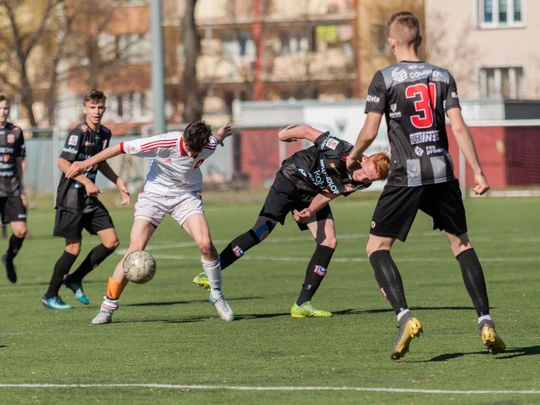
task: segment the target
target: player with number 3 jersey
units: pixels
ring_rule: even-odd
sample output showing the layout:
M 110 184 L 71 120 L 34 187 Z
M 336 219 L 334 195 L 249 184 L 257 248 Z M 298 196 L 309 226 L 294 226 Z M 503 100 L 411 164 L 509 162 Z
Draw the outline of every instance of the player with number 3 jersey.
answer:
M 404 292 L 400 273 L 389 252 L 397 238 L 404 242 L 419 209 L 432 217 L 434 229 L 445 230 L 453 253 L 460 265 L 465 285 L 477 312 L 482 341 L 491 353 L 496 354 L 505 351 L 505 344 L 495 331 L 490 309 L 482 267 L 468 237 L 465 211 L 458 182 L 454 176 L 452 160 L 448 151 L 445 115 L 449 118 L 453 135 L 474 173 L 475 183 L 474 192 L 484 194 L 489 188 L 478 159 L 472 136 L 462 117 L 456 84 L 452 76 L 447 70 L 421 61 L 417 53 L 421 41 L 419 20 L 411 12 L 399 12 L 392 15 L 388 23 L 389 35 L 388 40 L 398 63 L 377 72 L 369 86 L 365 109 L 366 121 L 347 160 L 349 170 L 355 167 L 356 161 L 376 138 L 383 114 L 386 118 L 389 139 L 392 150 L 390 175 L 373 214 L 369 238 L 366 249 L 380 289 L 392 306 L 397 316 L 399 331 L 391 356 L 394 360 L 403 357 L 408 351 L 411 340 L 422 332 L 422 325 L 409 311 Z

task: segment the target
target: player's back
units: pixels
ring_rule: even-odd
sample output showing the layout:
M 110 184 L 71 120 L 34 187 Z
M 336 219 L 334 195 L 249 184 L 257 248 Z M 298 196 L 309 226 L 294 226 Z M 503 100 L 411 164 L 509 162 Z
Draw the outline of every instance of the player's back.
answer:
M 375 112 L 384 113 L 387 121 L 389 138 L 392 148 L 392 166 L 388 184 L 415 186 L 445 182 L 454 179 L 452 162 L 448 150 L 448 141 L 446 131 L 445 114 L 448 109 L 460 106 L 455 82 L 448 70 L 423 62 L 408 62 L 404 61 L 388 67 L 377 72 L 370 87 L 366 105 L 366 112 Z

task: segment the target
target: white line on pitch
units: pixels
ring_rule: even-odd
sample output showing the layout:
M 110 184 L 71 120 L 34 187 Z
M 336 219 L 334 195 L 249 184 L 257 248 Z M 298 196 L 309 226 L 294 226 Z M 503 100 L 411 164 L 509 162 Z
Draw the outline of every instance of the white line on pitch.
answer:
M 10 388 L 114 388 L 133 387 L 152 388 L 175 389 L 225 390 L 250 391 L 352 391 L 375 392 L 408 393 L 439 394 L 463 394 L 467 395 L 474 394 L 540 394 L 540 390 L 446 390 L 424 389 L 361 387 L 346 387 L 288 386 L 263 387 L 259 386 L 238 386 L 206 385 L 188 385 L 166 384 L 144 384 L 139 384 L 0 384 L 0 387 Z

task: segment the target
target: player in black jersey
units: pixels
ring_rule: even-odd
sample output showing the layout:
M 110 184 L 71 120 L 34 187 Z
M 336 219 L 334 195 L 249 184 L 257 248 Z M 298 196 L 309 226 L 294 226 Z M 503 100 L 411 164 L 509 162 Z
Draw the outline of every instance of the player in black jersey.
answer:
M 328 202 L 340 196 L 346 196 L 356 191 L 369 187 L 373 181 L 386 179 L 389 169 L 389 156 L 383 152 L 370 156 L 361 156 L 354 171 L 346 170 L 345 159 L 353 147 L 348 142 L 306 125 L 297 126 L 290 126 L 279 132 L 279 140 L 288 142 L 304 139 L 310 140 L 315 145 L 294 154 L 283 162 L 277 174 L 254 226 L 247 232 L 236 237 L 220 254 L 222 271 L 243 256 L 245 252 L 265 239 L 272 231 L 278 222 L 283 224 L 287 215 L 291 211 L 301 230 L 309 229 L 315 240 L 317 245 L 306 271 L 305 279 L 299 296 L 291 311 L 292 317 L 330 317 L 333 313 L 314 308 L 310 301 L 321 283 L 337 244 L 333 216 Z M 198 285 L 208 288 L 208 283 L 203 272 L 192 280 Z
M 83 105 L 85 121 L 76 126 L 69 134 L 58 161 L 58 167 L 63 172 L 57 190 L 55 225 L 53 235 L 65 238 L 65 250 L 56 263 L 47 292 L 42 298 L 42 302 L 45 307 L 59 310 L 72 309 L 73 305 L 65 304 L 58 294 L 60 288 L 63 283 L 72 291 L 80 302 L 87 305 L 89 301 L 82 289 L 82 279 L 111 254 L 112 254 L 119 244 L 112 220 L 107 210 L 97 198 L 100 191 L 94 183 L 98 170 L 119 187 L 122 197 L 121 205 L 129 205 L 130 197 L 123 180 L 117 176 L 107 163 L 103 162 L 91 167 L 83 174 L 69 180 L 65 175 L 74 161 L 83 161 L 108 147 L 110 143 L 111 131 L 100 123 L 105 111 L 106 96 L 101 91 L 93 89 L 84 94 Z M 92 250 L 74 273 L 67 275 L 80 253 L 83 228 L 91 234 L 98 234 L 102 242 Z
M 484 194 L 489 188 L 481 168 L 470 132 L 462 117 L 455 80 L 448 71 L 420 60 L 416 52 L 421 41 L 418 19 L 410 12 L 398 12 L 389 19 L 389 41 L 398 63 L 377 72 L 370 85 L 366 102 L 367 117 L 353 150 L 347 159 L 347 167 L 354 167 L 355 161 L 376 137 L 382 117 L 386 118 L 389 140 L 392 148 L 391 169 L 387 183 L 380 197 L 373 216 L 367 250 L 378 283 L 384 295 L 390 302 L 397 316 L 399 331 L 396 344 L 391 355 L 391 359 L 398 359 L 406 354 L 411 340 L 422 332 L 422 325 L 410 312 L 406 301 L 400 274 L 390 254 L 390 250 L 396 239 L 405 241 L 418 209 L 433 217 L 434 229 L 445 230 L 452 250 L 460 265 L 465 285 L 478 314 L 478 323 L 482 340 L 491 354 L 495 354 L 505 351 L 505 345 L 495 331 L 493 322 L 489 313 L 489 302 L 482 268 L 468 237 L 465 212 L 458 183 L 453 173 L 452 161 L 448 151 L 448 141 L 445 125 L 445 113 L 448 117 L 457 143 L 474 172 L 476 194 Z
M 23 162 L 25 155 L 25 145 L 22 130 L 8 121 L 10 106 L 9 102 L 5 95 L 0 94 L 0 155 L 2 159 L 0 166 L 0 209 L 2 224 L 10 224 L 13 233 L 9 240 L 9 245 L 7 251 L 2 257 L 2 261 L 6 269 L 7 277 L 12 283 L 16 283 L 17 277 L 13 260 L 21 248 L 26 234 L 26 203 L 22 179 L 23 175 Z

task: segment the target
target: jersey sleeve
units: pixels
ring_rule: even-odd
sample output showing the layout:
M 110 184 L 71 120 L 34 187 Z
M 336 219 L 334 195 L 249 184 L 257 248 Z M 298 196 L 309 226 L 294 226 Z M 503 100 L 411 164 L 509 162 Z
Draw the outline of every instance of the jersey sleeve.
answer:
M 60 157 L 70 162 L 76 161 L 78 155 L 81 148 L 81 145 L 83 141 L 84 136 L 84 132 L 78 127 L 72 130 L 66 139 L 64 146 L 60 155 Z
M 351 145 L 347 142 L 341 139 L 331 135 L 329 132 L 325 132 L 315 139 L 314 143 L 317 148 L 322 151 L 327 158 L 340 158 L 345 155 L 346 155 L 349 150 Z
M 365 113 L 373 112 L 381 114 L 384 114 L 386 106 L 386 87 L 383 75 L 381 71 L 377 71 L 372 80 L 368 89 L 368 94 L 366 100 Z
M 137 139 L 121 143 L 120 146 L 122 153 L 150 159 L 156 158 L 160 156 L 168 155 L 170 149 L 174 149 L 178 142 L 178 136 L 171 137 L 170 134 L 163 134 L 145 138 Z
M 213 136 L 211 136 L 208 143 L 207 144 L 204 148 L 205 153 L 206 157 L 208 157 L 212 155 L 215 151 L 219 143 L 218 143 L 217 139 Z
M 459 99 L 456 82 L 452 75 L 448 72 L 449 80 L 447 92 L 445 100 L 445 111 L 454 108 L 461 108 L 460 106 Z
M 19 130 L 19 135 L 17 144 L 16 155 L 17 157 L 21 157 L 24 159 L 26 155 L 26 151 L 24 137 L 22 130 Z

